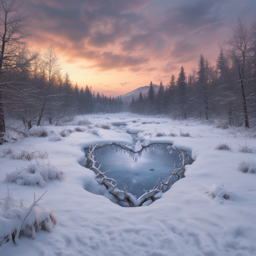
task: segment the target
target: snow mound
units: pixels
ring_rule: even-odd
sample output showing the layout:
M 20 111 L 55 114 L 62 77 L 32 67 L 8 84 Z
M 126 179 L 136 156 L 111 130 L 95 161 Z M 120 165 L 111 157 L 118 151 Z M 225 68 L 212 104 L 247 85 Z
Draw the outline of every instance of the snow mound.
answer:
M 224 202 L 224 200 L 232 200 L 232 198 L 229 192 L 226 191 L 223 186 L 221 186 L 214 184 L 209 191 L 206 192 L 206 194 L 215 201 L 218 202 Z
M 80 127 L 76 127 L 75 130 L 77 132 L 82 132 L 87 131 L 85 129 Z
M 32 127 L 29 131 L 28 134 L 28 135 L 34 137 L 47 137 L 48 135 L 48 131 L 43 127 L 37 126 Z
M 56 180 L 54 179 L 64 180 L 64 173 L 53 166 L 49 163 L 45 164 L 45 163 L 40 164 L 39 162 L 34 163 L 36 164 L 32 164 L 20 170 L 17 170 L 9 174 L 6 174 L 6 180 L 10 182 L 15 182 L 20 185 L 38 185 L 42 187 L 43 187 L 47 186 L 47 182 L 50 180 Z
M 52 135 L 49 137 L 49 141 L 56 142 L 57 141 L 61 141 L 62 139 L 60 135 L 56 134 Z
M 244 161 L 240 163 L 238 169 L 238 171 L 245 173 L 256 173 L 256 163 L 250 162 L 246 162 Z
M 19 236 L 21 232 L 33 238 L 33 240 L 36 236 L 36 232 L 41 230 L 45 230 L 51 232 L 56 224 L 57 224 L 57 220 L 55 216 L 52 211 L 38 205 L 37 204 L 40 198 L 36 201 L 30 206 L 27 206 L 21 199 L 13 198 L 10 194 L 4 198 L 0 198 L 0 246 L 5 243 L 11 240 L 17 245 Z
M 61 130 L 63 131 L 59 131 L 61 132 L 59 133 L 61 137 L 66 137 L 70 136 L 70 132 L 71 133 L 69 130 L 65 129 Z
M 91 129 L 93 130 L 88 130 L 88 132 L 92 134 L 97 136 L 101 136 L 98 130 L 96 129 Z

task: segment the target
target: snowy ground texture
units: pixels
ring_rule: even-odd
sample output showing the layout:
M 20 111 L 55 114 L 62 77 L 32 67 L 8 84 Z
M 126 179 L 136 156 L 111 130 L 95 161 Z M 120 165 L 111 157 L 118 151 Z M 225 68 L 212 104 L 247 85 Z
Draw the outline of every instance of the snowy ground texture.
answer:
M 35 239 L 20 235 L 18 247 L 11 241 L 0 247 L 0 256 L 24 255 L 29 256 L 73 255 L 94 256 L 118 256 L 123 255 L 156 256 L 178 255 L 198 256 L 202 255 L 213 256 L 229 255 L 236 256 L 256 255 L 256 133 L 239 128 L 220 129 L 213 125 L 204 124 L 190 120 L 186 121 L 174 121 L 167 118 L 146 117 L 128 114 L 91 115 L 77 118 L 65 126 L 52 126 L 44 127 L 49 136 L 43 132 L 41 137 L 37 137 L 36 128 L 29 137 L 0 146 L 0 198 L 6 198 L 7 194 L 6 175 L 15 172 L 15 178 L 9 184 L 9 190 L 13 198 L 22 198 L 27 205 L 33 205 L 35 192 L 38 199 L 46 190 L 48 191 L 37 204 L 44 209 L 53 210 L 58 222 L 52 232 L 38 231 Z M 124 131 L 139 132 L 139 137 L 154 141 L 169 142 L 182 149 L 191 150 L 194 163 L 186 168 L 185 178 L 179 181 L 160 199 L 148 206 L 135 208 L 123 208 L 97 193 L 104 191 L 96 182 L 94 173 L 78 164 L 84 161 L 83 148 L 94 143 L 113 142 L 132 143 L 132 137 Z M 29 185 L 23 185 L 18 176 L 21 171 L 26 173 Z M 123 130 L 112 125 L 113 122 L 125 122 L 129 125 Z M 31 166 L 36 170 L 38 180 L 30 180 Z M 20 156 L 18 152 L 35 152 L 33 157 Z M 3 226 L 3 219 L 0 218 L 0 234 L 4 233 Z M 96 193 L 86 192 L 85 187 Z

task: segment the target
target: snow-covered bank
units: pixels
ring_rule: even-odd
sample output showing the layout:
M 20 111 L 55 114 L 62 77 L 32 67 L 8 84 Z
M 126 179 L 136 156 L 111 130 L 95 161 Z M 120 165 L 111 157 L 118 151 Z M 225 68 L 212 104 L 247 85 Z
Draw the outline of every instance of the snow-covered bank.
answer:
M 224 130 L 190 121 L 173 121 L 166 118 L 146 117 L 127 114 L 92 115 L 78 118 L 82 119 L 86 118 L 91 122 L 90 127 L 84 126 L 86 132 L 74 132 L 58 141 L 51 140 L 47 137 L 30 137 L 11 144 L 0 146 L 0 154 L 3 149 L 11 147 L 14 151 L 20 149 L 28 148 L 32 151 L 47 151 L 50 164 L 65 173 L 65 181 L 49 181 L 46 189 L 39 186 L 27 186 L 9 183 L 9 189 L 13 196 L 22 198 L 29 204 L 33 204 L 33 192 L 38 196 L 49 190 L 39 203 L 48 209 L 52 209 L 59 222 L 52 233 L 42 231 L 38 232 L 35 241 L 21 235 L 18 248 L 11 241 L 0 248 L 0 256 L 21 255 L 119 255 L 153 255 L 157 256 L 168 255 L 237 255 L 256 255 L 256 174 L 238 172 L 239 165 L 242 161 L 256 163 L 256 153 L 245 153 L 238 151 L 244 146 L 256 149 L 256 138 L 246 136 L 242 129 L 232 129 Z M 85 190 L 84 186 L 91 186 L 96 190 L 98 185 L 91 170 L 86 169 L 78 163 L 84 159 L 83 148 L 94 143 L 113 142 L 121 142 L 132 143 L 132 137 L 120 129 L 126 129 L 130 132 L 140 132 L 139 136 L 153 142 L 167 142 L 185 150 L 191 150 L 195 162 L 186 168 L 185 178 L 175 183 L 171 189 L 163 195 L 161 199 L 146 207 L 130 208 L 123 208 L 113 203 L 103 196 L 93 194 Z M 0 197 L 5 197 L 7 193 L 6 175 L 18 169 L 25 168 L 31 164 L 35 163 L 36 159 L 31 160 L 13 159 L 7 156 L 0 159 Z M 218 150 L 214 148 L 221 143 L 226 143 L 232 150 Z M 114 122 L 128 123 L 125 128 L 119 128 L 110 124 Z M 45 128 L 57 132 L 63 131 L 63 127 L 50 126 Z M 64 128 L 73 130 L 77 127 L 75 123 Z M 189 133 L 190 137 L 179 136 L 181 131 Z M 109 124 L 111 129 L 100 128 L 101 124 Z M 171 136 L 162 136 L 156 137 L 157 131 Z M 229 195 L 228 201 L 222 195 Z M 96 129 L 97 133 L 88 132 Z M 46 159 L 36 161 L 43 161 L 47 163 Z

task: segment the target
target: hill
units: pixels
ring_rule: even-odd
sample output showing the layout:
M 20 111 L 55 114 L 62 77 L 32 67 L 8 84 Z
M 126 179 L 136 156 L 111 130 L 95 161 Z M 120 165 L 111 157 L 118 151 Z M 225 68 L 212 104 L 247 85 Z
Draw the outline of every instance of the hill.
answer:
M 132 100 L 132 98 L 136 99 L 140 96 L 139 95 L 141 91 L 143 97 L 145 97 L 149 89 L 149 86 L 142 86 L 144 87 L 140 87 L 134 90 L 123 95 L 118 96 L 119 98 L 120 96 L 123 101 L 124 102 L 129 104 Z M 159 87 L 158 85 L 154 84 L 153 83 L 153 87 L 155 91 L 156 93 Z

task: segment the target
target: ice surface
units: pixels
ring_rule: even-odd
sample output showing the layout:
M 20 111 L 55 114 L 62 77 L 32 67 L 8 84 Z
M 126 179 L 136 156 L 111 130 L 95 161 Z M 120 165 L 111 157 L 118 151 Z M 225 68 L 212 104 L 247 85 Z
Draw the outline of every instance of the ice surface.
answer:
M 174 170 L 176 165 L 177 168 L 180 163 L 179 153 L 168 150 L 169 144 L 160 144 L 159 145 L 155 145 L 142 152 L 141 156 L 137 156 L 137 154 L 130 155 L 126 150 L 120 150 L 115 146 L 109 146 L 105 148 L 96 150 L 96 159 L 101 165 L 100 170 L 106 173 L 107 176 L 116 180 L 118 184 L 118 188 L 123 190 L 125 185 L 127 186 L 127 191 L 138 197 L 144 193 L 144 190 L 149 190 L 153 188 L 158 179 L 163 180 L 167 178 Z

